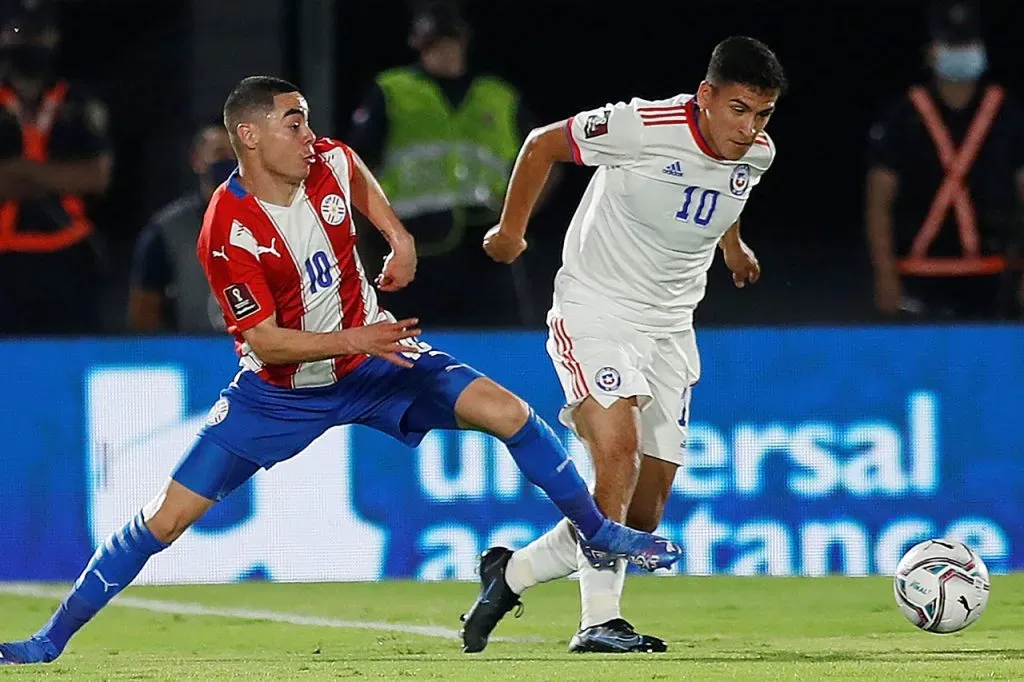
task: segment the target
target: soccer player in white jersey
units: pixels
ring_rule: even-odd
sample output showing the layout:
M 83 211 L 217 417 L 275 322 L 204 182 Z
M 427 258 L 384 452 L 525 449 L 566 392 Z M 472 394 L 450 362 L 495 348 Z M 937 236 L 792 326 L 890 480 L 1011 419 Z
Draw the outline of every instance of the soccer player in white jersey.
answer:
M 472 429 L 500 437 L 527 479 L 542 489 L 582 535 L 591 557 L 610 550 L 649 570 L 672 565 L 680 556 L 676 544 L 610 520 L 602 513 L 554 433 L 523 401 L 464 363 L 419 341 L 415 318 L 398 322 L 380 308 L 357 254 L 353 210 L 361 211 L 393 247 L 376 281 L 382 290 L 397 290 L 412 280 L 416 266 L 415 247 L 370 171 L 345 144 L 312 133 L 306 101 L 294 85 L 276 78 L 256 76 L 242 80 L 225 101 L 224 118 L 240 166 L 211 198 L 196 251 L 235 342 L 242 369 L 225 390 L 160 494 L 97 550 L 50 620 L 30 639 L 0 643 L 0 665 L 51 662 L 61 655 L 72 636 L 135 579 L 146 563 L 172 543 L 215 504 L 259 471 L 295 457 L 330 427 L 360 423 L 415 447 L 430 430 Z
M 654 530 L 659 524 L 675 473 L 684 454 L 692 388 L 702 372 L 692 324 L 694 310 L 704 295 L 708 270 L 719 248 L 738 288 L 760 277 L 760 264 L 740 236 L 740 215 L 753 189 L 774 160 L 775 146 L 764 130 L 786 85 L 782 67 L 770 49 L 749 37 L 730 37 L 714 47 L 706 77 L 694 95 L 684 94 L 662 100 L 635 99 L 590 110 L 532 132 L 521 150 L 510 181 L 500 223 L 487 234 L 483 247 L 495 260 L 511 264 L 526 247 L 526 224 L 544 181 L 556 161 L 598 166 L 569 226 L 548 319 L 550 331 L 547 347 L 567 398 L 559 419 L 583 440 L 595 464 L 595 498 L 606 515 L 638 529 Z M 665 641 L 637 633 L 619 612 L 625 567 L 619 560 L 600 570 L 585 561 L 570 526 L 562 523 L 519 552 L 496 546 L 483 554 L 481 569 L 482 595 L 464 617 L 464 650 L 476 651 L 526 588 L 579 571 L 582 606 L 580 629 L 571 640 L 571 652 L 665 651 Z

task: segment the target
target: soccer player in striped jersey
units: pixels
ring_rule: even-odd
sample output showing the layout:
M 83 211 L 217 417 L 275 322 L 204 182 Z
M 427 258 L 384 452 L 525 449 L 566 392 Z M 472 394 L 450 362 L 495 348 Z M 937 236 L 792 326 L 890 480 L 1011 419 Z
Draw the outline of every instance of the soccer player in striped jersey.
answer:
M 306 101 L 295 86 L 275 78 L 256 76 L 242 80 L 227 98 L 223 115 L 240 167 L 212 196 L 197 245 L 198 255 L 237 347 L 242 369 L 216 402 L 190 450 L 186 452 L 164 490 L 131 521 L 99 547 L 50 621 L 29 640 L 0 644 L 0 664 L 46 663 L 58 657 L 74 634 L 137 576 L 149 558 L 166 548 L 213 505 L 256 473 L 297 455 L 326 430 L 340 424 L 364 424 L 414 447 L 432 429 L 475 429 L 501 438 L 528 480 L 543 489 L 580 535 L 596 561 L 601 552 L 623 557 L 649 570 L 672 565 L 681 556 L 674 543 L 609 520 L 600 510 L 554 433 L 522 400 L 464 363 L 420 341 L 416 318 L 397 321 L 380 307 L 356 253 L 355 208 L 379 229 L 392 248 L 376 281 L 382 290 L 397 290 L 413 280 L 416 264 L 413 238 L 404 230 L 370 171 L 345 144 L 313 134 Z

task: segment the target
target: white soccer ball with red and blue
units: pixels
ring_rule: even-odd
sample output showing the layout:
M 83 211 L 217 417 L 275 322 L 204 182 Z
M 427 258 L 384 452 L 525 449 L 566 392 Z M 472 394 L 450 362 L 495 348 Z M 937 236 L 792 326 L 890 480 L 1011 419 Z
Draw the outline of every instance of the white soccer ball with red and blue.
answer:
M 908 550 L 898 564 L 894 578 L 894 592 L 899 609 L 909 621 L 922 630 L 934 633 L 952 633 L 962 630 L 978 620 L 984 612 L 989 599 L 990 585 L 988 569 L 980 557 L 964 543 L 943 539 L 932 539 L 920 543 Z

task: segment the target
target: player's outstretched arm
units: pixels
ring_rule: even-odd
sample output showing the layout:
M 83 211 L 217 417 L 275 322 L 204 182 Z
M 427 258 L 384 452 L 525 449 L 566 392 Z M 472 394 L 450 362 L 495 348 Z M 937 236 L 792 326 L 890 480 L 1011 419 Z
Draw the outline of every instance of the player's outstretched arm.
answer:
M 373 174 L 355 152 L 351 152 L 354 166 L 351 183 L 352 203 L 383 235 L 391 247 L 391 253 L 385 258 L 384 267 L 375 281 L 383 291 L 396 291 L 408 285 L 414 279 L 417 262 L 414 239 L 391 208 L 389 201 Z
M 262 362 L 269 364 L 292 364 L 324 360 L 346 355 L 368 355 L 380 357 L 400 366 L 411 367 L 411 363 L 399 354 L 409 349 L 401 341 L 419 336 L 423 332 L 415 327 L 419 321 L 413 318 L 394 322 L 388 321 L 326 333 L 311 332 L 281 328 L 272 316 L 243 332 L 243 337 Z
M 525 235 L 529 218 L 556 162 L 573 162 L 573 156 L 566 130 L 566 120 L 532 130 L 520 150 L 511 175 L 499 224 L 486 234 L 484 244 L 485 251 L 495 260 L 504 263 L 512 263 L 526 248 Z

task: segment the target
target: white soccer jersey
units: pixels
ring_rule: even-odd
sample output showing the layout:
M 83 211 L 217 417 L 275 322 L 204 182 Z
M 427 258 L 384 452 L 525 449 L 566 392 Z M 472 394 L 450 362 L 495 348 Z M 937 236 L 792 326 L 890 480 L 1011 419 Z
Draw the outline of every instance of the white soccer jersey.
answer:
M 776 149 L 766 133 L 759 134 L 747 154 L 739 162 L 722 159 L 713 154 L 697 127 L 696 100 L 690 95 L 679 95 L 668 100 L 652 101 L 637 98 L 581 113 L 569 119 L 567 132 L 576 163 L 599 167 L 592 178 L 567 231 L 563 253 L 563 264 L 556 277 L 554 304 L 556 313 L 566 305 L 592 306 L 645 332 L 668 333 L 691 328 L 694 309 L 705 294 L 706 276 L 721 236 L 738 220 L 751 191 L 771 165 Z

